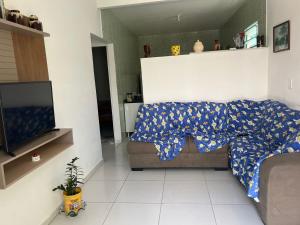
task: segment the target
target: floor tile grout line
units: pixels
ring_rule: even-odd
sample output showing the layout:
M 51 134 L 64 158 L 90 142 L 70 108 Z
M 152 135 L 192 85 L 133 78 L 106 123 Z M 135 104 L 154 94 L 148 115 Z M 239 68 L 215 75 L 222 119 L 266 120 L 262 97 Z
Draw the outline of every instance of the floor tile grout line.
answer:
M 122 190 L 125 185 L 125 183 L 128 181 L 124 180 L 122 185 L 119 191 L 118 191 L 116 196 L 113 202 L 113 203 L 117 203 L 117 200 Z M 127 178 L 129 175 L 129 173 L 126 178 L 127 180 Z
M 112 210 L 114 203 L 109 203 L 111 204 L 107 213 L 104 220 L 103 221 L 102 225 L 104 225 L 106 222 Z
M 238 203 L 237 204 L 233 203 L 218 203 L 214 204 L 208 203 L 190 202 L 171 202 L 167 203 L 155 202 L 149 203 L 151 202 L 131 202 L 127 201 L 119 202 L 109 202 L 99 201 L 93 202 L 95 201 L 90 201 L 86 203 L 89 204 L 98 204 L 96 203 L 103 204 L 119 203 L 122 204 L 135 204 L 148 205 L 146 204 L 153 205 L 194 205 L 211 206 L 253 206 L 252 204 L 248 204 Z
M 121 202 L 110 202 L 98 201 L 96 202 L 90 201 L 86 203 L 89 204 L 111 204 L 115 203 L 120 204 L 133 204 L 150 205 L 191 205 L 208 206 L 212 206 L 210 205 L 217 206 L 254 206 L 251 204 L 243 204 L 225 203 L 220 203 L 214 204 L 208 203 L 190 202 L 178 202 L 162 203 L 158 202 L 154 203 L 144 202 L 125 202 L 127 201 Z
M 126 178 L 123 182 L 123 184 L 122 184 L 120 189 L 116 195 L 116 196 L 112 204 L 111 205 L 111 206 L 102 224 L 103 225 L 105 224 L 108 218 L 111 213 L 113 207 L 116 203 L 117 199 L 125 184 L 126 183 L 126 179 L 127 179 L 130 173 L 131 172 L 129 172 L 126 177 Z
M 164 174 L 163 187 L 161 200 L 160 207 L 159 215 L 158 220 L 158 225 L 160 224 L 161 216 L 161 215 L 163 204 L 164 193 L 166 180 L 166 169 L 164 169 Z
M 205 184 L 209 197 L 210 201 L 210 205 L 213 213 L 215 224 L 218 225 L 214 209 L 214 207 L 211 196 L 209 189 L 208 182 L 205 176 L 204 179 Z

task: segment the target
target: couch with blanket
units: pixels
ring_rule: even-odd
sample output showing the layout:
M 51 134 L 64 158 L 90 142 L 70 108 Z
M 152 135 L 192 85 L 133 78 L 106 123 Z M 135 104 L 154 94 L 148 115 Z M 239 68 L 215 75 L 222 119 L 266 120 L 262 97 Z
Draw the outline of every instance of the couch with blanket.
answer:
M 234 174 L 246 188 L 249 197 L 255 200 L 263 221 L 267 224 L 289 225 L 300 224 L 300 116 L 300 112 L 289 108 L 284 104 L 270 100 L 259 102 L 244 100 L 230 102 L 226 104 L 205 102 L 193 103 L 164 103 L 141 106 L 136 123 L 136 129 L 128 145 L 129 156 L 132 167 L 146 168 L 151 167 L 187 167 L 191 166 L 204 167 L 215 167 L 215 157 L 227 160 L 227 145 L 229 145 L 229 163 Z M 223 165 L 227 163 L 221 160 Z
M 131 166 L 134 170 L 141 168 L 174 167 L 207 167 L 223 169 L 228 167 L 228 142 L 226 134 L 227 120 L 227 109 L 226 104 L 203 102 L 195 103 L 165 103 L 142 105 L 139 109 L 135 127 L 135 131 L 131 137 L 128 146 L 129 157 Z
M 279 225 L 296 225 L 300 224 L 300 141 L 300 112 L 289 108 L 285 105 L 279 102 L 267 100 L 262 102 L 244 101 L 237 101 L 228 103 L 228 128 L 230 151 L 230 162 L 233 173 L 245 187 L 248 193 L 248 196 L 256 201 L 261 217 L 266 224 Z

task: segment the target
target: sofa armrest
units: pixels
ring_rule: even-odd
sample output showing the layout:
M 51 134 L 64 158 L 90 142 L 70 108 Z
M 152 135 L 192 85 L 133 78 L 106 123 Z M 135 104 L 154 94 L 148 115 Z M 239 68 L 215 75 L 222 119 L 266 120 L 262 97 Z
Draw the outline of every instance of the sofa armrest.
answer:
M 260 202 L 258 206 L 259 211 L 264 222 L 268 225 L 300 225 L 300 157 L 300 153 L 288 153 L 290 154 L 277 155 L 266 160 L 262 165 L 260 173 Z

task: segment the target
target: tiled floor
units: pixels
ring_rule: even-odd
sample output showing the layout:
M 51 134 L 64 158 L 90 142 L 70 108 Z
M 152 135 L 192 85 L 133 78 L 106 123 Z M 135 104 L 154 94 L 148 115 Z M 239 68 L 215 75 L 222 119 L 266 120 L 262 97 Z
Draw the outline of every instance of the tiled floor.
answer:
M 146 225 L 263 225 L 251 201 L 247 198 L 244 190 L 229 171 L 217 172 L 213 170 L 190 169 L 146 170 L 142 172 L 131 172 L 128 163 L 126 149 L 126 142 L 116 147 L 108 142 L 103 144 L 103 151 L 105 162 L 83 187 L 84 198 L 87 202 L 87 209 L 81 212 L 79 216 L 75 218 L 70 218 L 60 214 L 51 225 Z

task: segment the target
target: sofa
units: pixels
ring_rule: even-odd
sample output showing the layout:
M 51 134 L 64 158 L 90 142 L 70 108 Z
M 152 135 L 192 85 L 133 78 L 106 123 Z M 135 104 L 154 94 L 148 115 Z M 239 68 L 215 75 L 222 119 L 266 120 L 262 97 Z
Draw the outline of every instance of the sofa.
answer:
M 181 152 L 177 157 L 172 160 L 161 160 L 157 155 L 157 150 L 154 144 L 150 143 L 139 142 L 129 141 L 127 148 L 129 155 L 129 159 L 130 165 L 133 171 L 138 171 L 142 170 L 146 168 L 214 168 L 217 170 L 224 170 L 228 169 L 229 164 L 228 163 L 229 158 L 228 149 L 229 146 L 227 145 L 215 151 L 206 153 L 204 154 L 200 154 L 193 141 L 192 137 L 188 136 L 186 139 L 186 144 Z
M 258 102 L 246 100 L 239 100 L 226 103 L 211 103 L 207 102 L 193 103 L 164 103 L 141 106 L 137 119 L 135 132 L 131 137 L 128 146 L 129 157 L 132 168 L 183 167 L 204 167 L 223 168 L 228 162 L 233 173 L 244 186 L 248 192 L 248 196 L 255 201 L 262 219 L 266 224 L 277 225 L 293 225 L 300 224 L 300 176 L 298 172 L 300 168 L 300 112 L 289 108 L 280 102 L 269 100 Z
M 226 126 L 226 119 L 227 109 L 226 104 L 206 102 L 196 102 L 192 103 L 163 103 L 146 105 L 142 105 L 139 109 L 135 127 L 135 131 L 131 137 L 128 146 L 129 159 L 132 170 L 139 170 L 144 168 L 175 167 L 197 167 L 223 169 L 228 169 L 228 151 L 227 138 L 224 133 Z M 199 151 L 203 153 L 199 155 Z

